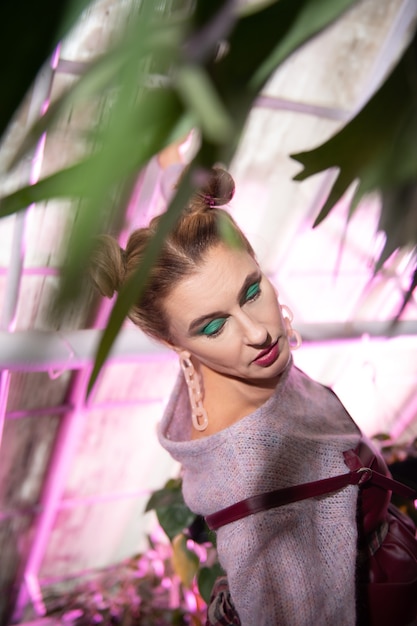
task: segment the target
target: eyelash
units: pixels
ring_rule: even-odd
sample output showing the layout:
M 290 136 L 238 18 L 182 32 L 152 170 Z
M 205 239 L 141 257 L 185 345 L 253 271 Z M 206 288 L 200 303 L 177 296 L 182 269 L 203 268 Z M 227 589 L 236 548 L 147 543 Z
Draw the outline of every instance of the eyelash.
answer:
M 254 301 L 261 295 L 260 280 L 248 287 L 243 303 L 244 304 Z M 204 331 L 212 324 L 217 320 L 213 320 L 202 329 L 199 334 L 203 335 L 209 339 L 215 338 L 219 336 L 223 330 L 224 326 L 226 322 L 225 318 L 223 322 L 218 329 L 211 333 L 207 334 Z M 254 289 L 257 290 L 251 295 L 250 295 Z

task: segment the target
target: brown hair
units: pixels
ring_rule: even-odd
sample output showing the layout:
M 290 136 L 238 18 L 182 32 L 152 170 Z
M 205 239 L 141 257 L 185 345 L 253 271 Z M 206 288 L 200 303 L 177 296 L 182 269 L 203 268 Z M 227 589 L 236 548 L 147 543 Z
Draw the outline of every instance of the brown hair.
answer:
M 179 281 L 195 271 L 209 249 L 224 241 L 223 230 L 231 232 L 233 239 L 254 257 L 254 252 L 250 244 L 231 216 L 225 211 L 219 208 L 229 202 L 233 196 L 235 187 L 233 179 L 229 173 L 219 168 L 214 168 L 203 186 L 193 196 L 174 227 L 164 241 L 161 252 L 148 277 L 145 289 L 138 302 L 131 307 L 128 317 L 147 334 L 157 339 L 169 341 L 169 325 L 164 306 L 164 300 Z M 125 250 L 121 249 L 116 239 L 108 235 L 102 235 L 99 239 L 99 244 L 94 253 L 90 275 L 101 294 L 111 298 L 136 271 L 142 260 L 144 252 L 150 239 L 155 235 L 160 217 L 156 216 L 150 223 L 148 227 L 136 230 L 130 236 Z

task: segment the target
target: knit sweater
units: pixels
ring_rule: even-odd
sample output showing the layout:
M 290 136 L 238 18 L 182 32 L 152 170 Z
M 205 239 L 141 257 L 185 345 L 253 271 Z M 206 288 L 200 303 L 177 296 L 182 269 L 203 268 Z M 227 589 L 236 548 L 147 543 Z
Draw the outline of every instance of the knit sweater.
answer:
M 221 431 L 208 437 L 192 440 L 190 408 L 187 389 L 181 375 L 178 379 L 158 430 L 159 441 L 182 466 L 184 500 L 195 514 L 208 515 L 243 499 L 263 492 L 321 479 L 346 472 L 342 451 L 355 447 L 362 435 L 334 393 L 302 373 L 291 361 L 282 375 L 274 393 L 260 408 Z M 354 626 L 356 621 L 355 600 L 355 568 L 357 535 L 356 512 L 357 487 L 349 485 L 339 492 L 298 502 L 252 515 L 221 527 L 217 532 L 217 546 L 219 561 L 227 574 L 232 598 L 244 626 Z

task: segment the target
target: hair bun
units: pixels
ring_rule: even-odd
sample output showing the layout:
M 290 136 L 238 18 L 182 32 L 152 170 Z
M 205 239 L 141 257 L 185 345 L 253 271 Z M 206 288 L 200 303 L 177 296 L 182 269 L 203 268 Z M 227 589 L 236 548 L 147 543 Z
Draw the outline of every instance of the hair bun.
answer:
M 215 167 L 210 170 L 208 177 L 204 182 L 201 188 L 196 194 L 196 198 L 200 201 L 204 208 L 214 208 L 223 206 L 229 203 L 232 198 L 233 198 L 235 190 L 235 184 L 231 175 L 224 169 L 220 167 Z

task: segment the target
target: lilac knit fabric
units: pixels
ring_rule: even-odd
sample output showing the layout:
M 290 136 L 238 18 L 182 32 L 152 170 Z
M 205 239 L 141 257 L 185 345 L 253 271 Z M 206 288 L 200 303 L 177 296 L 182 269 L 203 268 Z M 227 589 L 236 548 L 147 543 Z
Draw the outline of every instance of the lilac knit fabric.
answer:
M 183 467 L 183 490 L 185 501 L 195 513 L 207 515 L 247 497 L 279 488 L 329 477 L 348 471 L 343 459 L 343 451 L 355 447 L 360 439 L 360 432 L 336 396 L 328 389 L 313 381 L 291 363 L 281 377 L 274 395 L 259 409 L 222 431 L 206 438 L 191 440 L 191 418 L 187 391 L 183 378 L 179 377 L 158 430 L 159 441 Z M 217 547 L 220 562 L 227 574 L 232 598 L 244 626 L 355 626 L 355 569 L 357 536 L 356 515 L 357 487 L 349 486 L 337 493 L 288 505 L 252 515 L 217 530 Z

